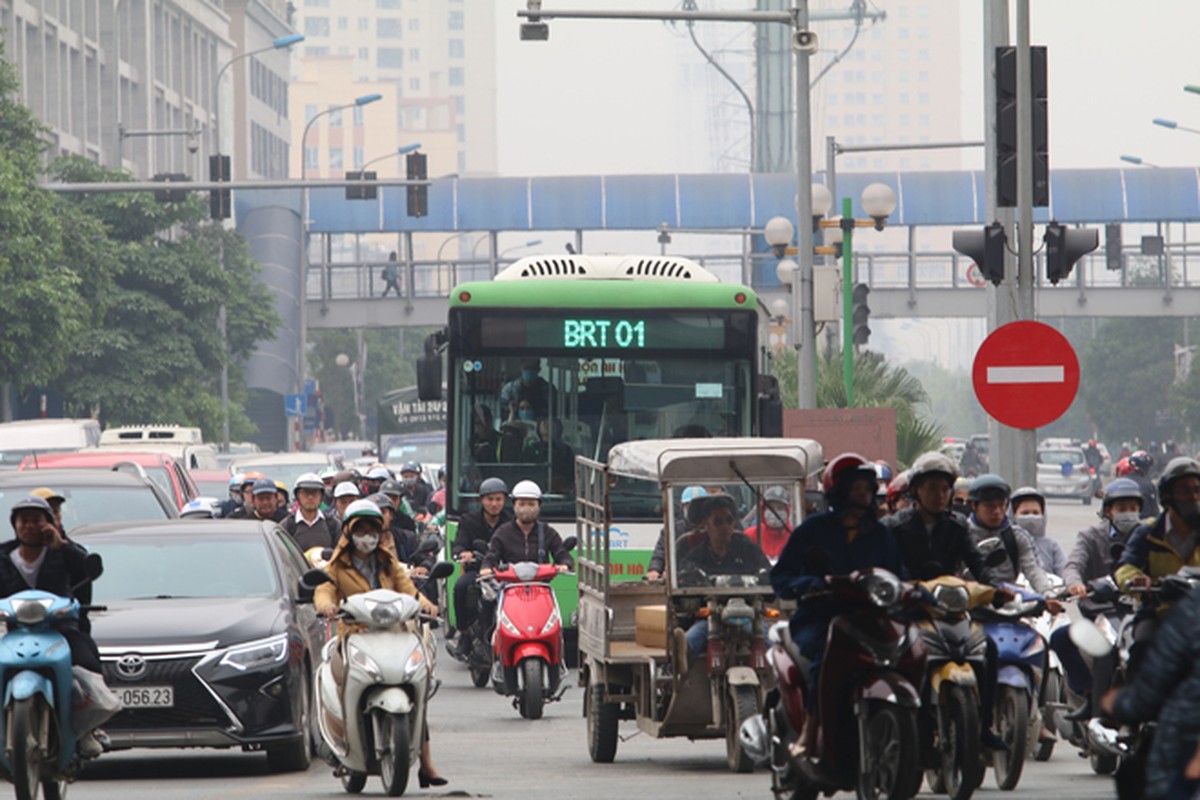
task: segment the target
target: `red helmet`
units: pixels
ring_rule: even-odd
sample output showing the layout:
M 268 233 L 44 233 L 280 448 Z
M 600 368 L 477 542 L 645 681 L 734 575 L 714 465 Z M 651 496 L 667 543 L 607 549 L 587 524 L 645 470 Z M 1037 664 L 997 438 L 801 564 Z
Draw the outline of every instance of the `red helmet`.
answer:
M 844 453 L 837 456 L 826 465 L 823 476 L 822 487 L 826 496 L 830 496 L 838 492 L 847 490 L 854 480 L 862 478 L 875 482 L 877 479 L 876 466 L 857 453 Z
M 1118 460 L 1114 466 L 1114 473 L 1116 477 L 1122 477 L 1128 475 L 1130 471 L 1130 469 L 1128 457 L 1123 457 Z
M 909 472 L 906 470 L 897 474 L 889 484 L 887 490 L 887 502 L 891 504 L 904 495 L 908 493 L 909 489 Z

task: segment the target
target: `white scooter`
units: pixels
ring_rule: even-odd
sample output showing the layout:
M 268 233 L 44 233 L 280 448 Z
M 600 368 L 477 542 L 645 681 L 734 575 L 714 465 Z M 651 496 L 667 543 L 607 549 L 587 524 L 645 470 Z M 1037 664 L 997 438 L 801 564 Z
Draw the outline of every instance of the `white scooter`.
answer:
M 415 597 L 383 589 L 350 596 L 340 604 L 339 618 L 345 623 L 363 625 L 366 629 L 328 642 L 316 677 L 319 726 L 323 739 L 336 757 L 343 788 L 350 793 L 361 792 L 369 775 L 380 775 L 385 794 L 395 797 L 404 793 L 412 765 L 418 761 L 425 737 L 426 715 L 436 651 L 427 630 L 417 624 L 420 607 Z

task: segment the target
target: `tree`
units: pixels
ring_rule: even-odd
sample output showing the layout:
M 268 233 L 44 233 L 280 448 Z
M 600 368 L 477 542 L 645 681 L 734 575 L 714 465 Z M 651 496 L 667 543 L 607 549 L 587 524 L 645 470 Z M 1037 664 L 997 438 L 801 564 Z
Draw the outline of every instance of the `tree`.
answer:
M 66 256 L 88 280 L 79 287 L 88 313 L 86 331 L 72 339 L 67 351 L 71 367 L 56 383 L 74 412 L 93 413 L 110 425 L 162 422 L 201 426 L 210 441 L 219 437 L 222 418 L 219 396 L 219 378 L 222 362 L 236 366 L 249 355 L 257 341 L 273 336 L 280 319 L 272 308 L 269 290 L 253 280 L 259 266 L 249 257 L 243 240 L 236 233 L 208 221 L 205 205 L 197 195 L 179 204 L 157 204 L 150 192 L 63 196 L 58 202 L 60 215 L 89 234 L 67 250 Z M 106 170 L 84 159 L 66 158 L 55 163 L 53 173 L 65 182 L 118 182 L 131 180 L 127 172 Z M 254 428 L 243 412 L 244 386 L 238 369 L 231 369 L 231 432 L 235 439 L 247 436 Z M 227 308 L 227 348 L 223 347 L 217 323 L 220 305 Z M 223 246 L 224 266 L 217 257 Z
M 1178 435 L 1174 428 L 1162 429 L 1156 426 L 1156 413 L 1168 408 L 1170 392 L 1174 378 L 1173 347 L 1181 333 L 1179 321 L 1168 318 L 1118 318 L 1101 321 L 1097 326 L 1095 335 L 1084 347 L 1080 355 L 1081 369 L 1081 391 L 1087 412 L 1095 423 L 1102 438 L 1110 444 L 1140 437 L 1150 440 Z
M 79 276 L 63 259 L 63 228 L 54 212 L 54 197 L 36 185 L 42 170 L 40 155 L 45 146 L 41 138 L 45 130 L 27 108 L 14 101 L 19 88 L 13 65 L 5 59 L 0 41 L 0 319 L 4 320 L 0 346 L 0 384 L 29 385 L 47 381 L 67 367 L 67 347 L 80 329 L 82 309 L 78 294 Z

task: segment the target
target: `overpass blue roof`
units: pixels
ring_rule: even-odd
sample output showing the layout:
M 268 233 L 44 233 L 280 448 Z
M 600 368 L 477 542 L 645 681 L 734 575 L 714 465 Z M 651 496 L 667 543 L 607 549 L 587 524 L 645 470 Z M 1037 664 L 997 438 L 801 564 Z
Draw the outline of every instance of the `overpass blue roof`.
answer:
M 345 201 L 343 189 L 313 189 L 310 200 L 311 231 L 319 233 L 432 232 L 499 230 L 647 230 L 665 223 L 672 228 L 703 229 L 760 228 L 772 216 L 793 214 L 797 178 L 786 174 L 607 175 L 603 176 L 452 178 L 437 179 L 429 188 L 429 216 L 418 219 L 406 216 L 405 191 L 400 187 L 382 187 L 375 201 Z M 1034 209 L 1037 223 L 1054 219 L 1066 223 L 1200 221 L 1200 170 L 1193 168 L 1057 170 L 1051 174 L 1051 209 Z M 961 172 L 920 172 L 846 173 L 839 175 L 839 194 L 854 198 L 856 206 L 863 187 L 879 180 L 897 191 L 898 207 L 889 222 L 894 225 L 984 225 L 985 173 Z M 239 216 L 263 205 L 298 205 L 296 191 L 236 192 Z

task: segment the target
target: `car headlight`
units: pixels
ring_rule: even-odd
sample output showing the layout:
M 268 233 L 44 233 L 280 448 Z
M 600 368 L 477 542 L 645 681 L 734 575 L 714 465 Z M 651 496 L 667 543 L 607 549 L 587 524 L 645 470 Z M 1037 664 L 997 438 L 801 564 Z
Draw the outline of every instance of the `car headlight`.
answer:
M 352 666 L 359 668 L 364 672 L 373 680 L 377 681 L 382 679 L 382 671 L 378 664 L 368 655 L 361 649 L 355 646 L 352 641 L 347 641 L 347 650 L 348 660 Z
M 12 604 L 16 620 L 22 624 L 31 625 L 43 622 L 53 601 L 49 599 L 40 599 L 38 600 L 13 600 Z
M 289 643 L 287 634 L 281 634 L 277 636 L 228 649 L 219 662 L 220 666 L 228 666 L 238 670 L 243 671 L 265 667 L 284 661 L 288 655 Z

